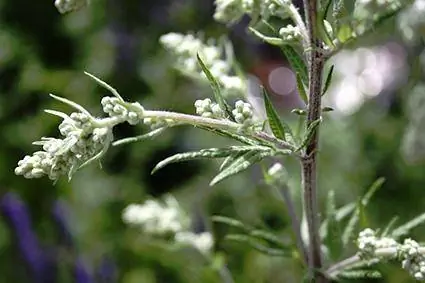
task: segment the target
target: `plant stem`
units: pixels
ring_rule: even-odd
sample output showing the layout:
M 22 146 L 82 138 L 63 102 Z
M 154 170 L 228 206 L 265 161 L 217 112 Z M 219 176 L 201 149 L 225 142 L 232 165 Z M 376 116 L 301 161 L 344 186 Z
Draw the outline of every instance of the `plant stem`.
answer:
M 302 161 L 302 168 L 304 212 L 307 219 L 309 239 L 308 253 L 309 273 L 310 278 L 314 278 L 317 283 L 329 282 L 327 278 L 318 271 L 323 268 L 321 248 L 321 243 L 319 233 L 319 213 L 317 201 L 317 160 L 318 138 L 318 129 L 317 127 L 305 149 L 305 157 Z M 306 23 L 310 41 L 306 53 L 309 75 L 309 100 L 307 120 L 307 127 L 321 117 L 321 100 L 322 78 L 322 73 L 324 65 L 324 57 L 322 51 L 322 42 L 318 37 L 316 28 L 317 16 L 317 0 L 304 0 L 304 6 L 306 17 Z

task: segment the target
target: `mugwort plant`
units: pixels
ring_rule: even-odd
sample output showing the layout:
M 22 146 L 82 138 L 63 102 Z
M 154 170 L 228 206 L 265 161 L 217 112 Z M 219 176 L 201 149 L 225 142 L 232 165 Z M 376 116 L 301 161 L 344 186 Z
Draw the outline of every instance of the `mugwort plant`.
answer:
M 220 148 L 209 148 L 173 155 L 158 163 L 152 173 L 172 163 L 200 159 L 223 159 L 218 174 L 209 182 L 212 186 L 243 171 L 267 158 L 295 158 L 301 166 L 303 215 L 298 216 L 294 208 L 294 201 L 287 192 L 287 171 L 279 162 L 264 171 L 265 182 L 271 187 L 280 188 L 291 219 L 297 258 L 305 266 L 305 282 L 332 282 L 346 278 L 381 277 L 375 266 L 386 261 L 398 262 L 415 280 L 425 280 L 425 247 L 405 236 L 410 230 L 425 221 L 425 213 L 397 228 L 393 220 L 383 229 L 364 228 L 361 223 L 367 204 L 384 180 L 379 178 L 358 202 L 335 207 L 335 192 L 330 189 L 325 210 L 321 211 L 318 206 L 317 161 L 320 125 L 324 122 L 322 114 L 333 109 L 322 106 L 322 98 L 327 92 L 332 80 L 333 66 L 326 66 L 327 61 L 348 44 L 373 31 L 375 27 L 394 16 L 409 18 L 401 21 L 407 38 L 414 40 L 416 29 L 423 29 L 425 0 L 355 0 L 349 8 L 343 0 L 303 0 L 304 16 L 291 0 L 216 0 L 214 18 L 217 22 L 228 25 L 238 22 L 246 14 L 250 19 L 248 30 L 254 36 L 269 44 L 277 46 L 288 59 L 296 75 L 298 92 L 304 104 L 304 108 L 292 110 L 304 124 L 303 131 L 295 131 L 280 118 L 265 89 L 262 89 L 267 119 L 261 118 L 247 100 L 247 79 L 234 61 L 230 43 L 204 39 L 196 34 L 169 33 L 160 37 L 160 43 L 174 57 L 174 67 L 184 75 L 213 89 L 211 97 L 195 101 L 193 114 L 147 109 L 140 103 L 128 101 L 114 88 L 94 75 L 86 73 L 88 77 L 111 93 L 100 100 L 105 117 L 97 117 L 78 104 L 65 98 L 50 94 L 52 98 L 73 108 L 75 112 L 68 114 L 54 110 L 44 110 L 49 114 L 56 116 L 62 120 L 59 126 L 60 138 L 44 137 L 35 142 L 41 149 L 19 161 L 14 173 L 28 178 L 38 178 L 46 176 L 55 182 L 64 175 L 70 180 L 79 169 L 99 160 L 107 153 L 108 148 L 159 136 L 169 128 L 187 125 L 225 137 L 236 143 Z M 210 232 L 195 234 L 190 231 L 190 220 L 174 198 L 170 196 L 163 200 L 149 200 L 142 204 L 131 204 L 123 212 L 123 221 L 140 229 L 147 235 L 163 238 L 178 245 L 188 245 L 195 248 L 208 259 L 213 259 L 213 238 Z M 222 216 L 214 216 L 212 220 L 232 226 L 242 231 L 229 237 L 246 243 L 264 253 L 276 256 L 293 256 L 292 249 L 270 232 L 255 229 L 237 220 Z M 146 126 L 149 132 L 139 136 L 115 140 L 112 128 L 121 123 Z M 89 0 L 56 0 L 55 5 L 60 13 L 69 13 L 87 6 Z M 358 251 L 346 259 L 342 248 L 355 240 Z M 219 271 L 224 282 L 232 282 L 232 277 L 224 265 Z M 280 26 L 283 19 L 292 23 Z M 354 235 L 359 228 L 363 229 L 358 235 Z M 237 101 L 230 105 L 229 100 Z

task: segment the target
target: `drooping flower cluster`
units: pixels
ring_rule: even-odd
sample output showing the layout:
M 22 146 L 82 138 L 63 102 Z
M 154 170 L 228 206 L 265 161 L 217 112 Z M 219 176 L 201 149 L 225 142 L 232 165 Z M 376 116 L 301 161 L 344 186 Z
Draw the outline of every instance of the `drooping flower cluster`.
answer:
M 191 34 L 185 35 L 177 33 L 168 33 L 160 37 L 160 42 L 168 51 L 172 53 L 175 62 L 174 64 L 176 69 L 191 78 L 205 82 L 209 82 L 197 61 L 197 55 L 198 53 L 207 68 L 223 87 L 224 95 L 229 96 L 245 96 L 245 84 L 242 79 L 237 76 L 231 75 L 232 69 L 233 68 L 232 63 L 222 58 L 229 54 L 224 54 L 224 50 L 211 41 L 209 43 L 205 43 L 199 38 Z
M 408 271 L 410 275 L 414 277 L 417 280 L 425 280 L 425 248 L 421 247 L 417 242 L 411 239 L 405 239 L 402 245 L 393 239 L 388 237 L 377 237 L 375 231 L 369 228 L 359 232 L 359 236 L 357 240 L 359 251 L 358 255 L 363 259 L 371 260 L 372 259 L 378 260 L 385 259 L 397 259 L 401 261 L 402 268 Z
M 56 0 L 55 3 L 54 3 L 59 12 L 63 14 L 66 13 L 76 11 L 89 4 L 89 0 Z
M 113 138 L 112 127 L 108 126 L 99 125 L 96 119 L 85 111 L 79 112 L 75 112 L 68 116 L 64 113 L 47 109 L 46 112 L 63 118 L 63 122 L 59 126 L 59 130 L 64 139 L 48 138 L 44 137 L 39 141 L 33 143 L 33 144 L 42 146 L 43 150 L 35 152 L 33 155 L 28 155 L 18 162 L 18 167 L 14 168 L 17 175 L 22 175 L 26 178 L 38 178 L 46 175 L 52 180 L 57 181 L 61 175 L 68 175 L 69 179 L 75 171 L 89 162 L 98 158 L 107 150 Z
M 253 110 L 252 105 L 248 103 L 241 100 L 239 100 L 235 102 L 235 107 L 232 111 L 233 116 L 234 115 L 236 122 L 246 125 L 251 125 L 253 122 Z
M 207 253 L 211 250 L 213 243 L 212 235 L 208 232 L 197 234 L 190 231 L 190 221 L 187 215 L 183 212 L 178 203 L 172 196 L 167 196 L 163 202 L 152 200 L 148 200 L 142 204 L 131 204 L 125 209 L 122 216 L 124 222 L 130 225 L 141 228 L 143 232 L 150 236 L 162 237 L 167 239 L 171 239 L 177 243 L 192 246 L 204 253 Z

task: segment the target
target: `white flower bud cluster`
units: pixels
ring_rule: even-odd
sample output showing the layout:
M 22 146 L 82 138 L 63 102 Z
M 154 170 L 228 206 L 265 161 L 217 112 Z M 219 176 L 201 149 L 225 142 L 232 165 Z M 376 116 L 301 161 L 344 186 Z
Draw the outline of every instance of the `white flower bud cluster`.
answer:
M 211 249 L 213 245 L 213 239 L 211 234 L 207 232 L 196 234 L 190 231 L 189 232 L 190 222 L 187 216 L 182 210 L 176 200 L 172 196 L 167 196 L 163 202 L 148 200 L 142 204 L 130 204 L 123 212 L 122 217 L 124 222 L 133 226 L 140 227 L 147 235 L 163 237 L 167 239 L 172 239 L 175 243 L 193 246 L 200 251 L 207 254 Z
M 376 249 L 385 248 L 397 248 L 398 244 L 395 240 L 391 238 L 385 237 L 378 238 L 376 235 L 374 230 L 367 228 L 359 233 L 359 236 L 357 240 L 357 244 L 359 249 L 359 256 L 363 258 L 370 259 L 377 257 L 375 253 Z M 394 253 L 393 257 L 397 256 Z
M 287 173 L 285 169 L 281 163 L 277 162 L 276 162 L 269 168 L 267 172 L 271 183 L 276 185 L 281 184 L 287 181 Z
M 55 2 L 54 4 L 60 13 L 64 14 L 65 13 L 76 11 L 89 4 L 89 0 L 55 0 Z
M 214 19 L 218 22 L 226 24 L 231 24 L 239 21 L 243 16 L 245 14 L 252 16 L 253 14 L 258 13 L 261 15 L 262 19 L 267 20 L 271 16 L 279 16 L 283 18 L 287 17 L 287 12 L 285 7 L 290 4 L 290 1 L 286 0 L 278 2 L 271 0 L 264 0 L 260 1 L 250 0 L 216 0 L 215 3 L 216 8 L 214 15 Z
M 212 235 L 208 232 L 203 232 L 199 234 L 191 233 L 193 232 L 189 232 L 185 231 L 187 232 L 180 232 L 175 235 L 175 240 L 178 244 L 179 243 L 192 246 L 199 250 L 201 252 L 207 254 L 210 252 L 213 246 L 214 242 Z
M 412 5 L 405 9 L 399 14 L 398 19 L 398 25 L 401 32 L 404 38 L 408 41 L 414 42 L 416 40 L 421 37 L 418 35 L 424 34 L 425 28 L 425 16 L 424 18 L 425 10 L 425 0 L 415 0 Z
M 174 200 L 170 198 L 167 198 L 164 203 L 152 200 L 148 200 L 142 204 L 132 204 L 126 207 L 122 216 L 125 223 L 141 227 L 145 233 L 152 235 L 165 235 L 174 234 L 183 230 L 187 229 L 186 224 L 182 220 L 183 216 L 179 206 L 174 204 Z
M 402 268 L 408 271 L 411 276 L 412 276 L 417 280 L 425 280 L 425 257 L 420 251 L 420 245 L 415 241 L 411 239 L 405 239 L 404 243 L 400 246 L 399 251 L 399 256 L 402 261 Z
M 221 119 L 225 117 L 225 115 L 224 110 L 220 108 L 220 106 L 216 103 L 211 101 L 211 99 L 207 98 L 208 99 L 200 100 L 196 100 L 194 104 L 196 109 L 196 113 L 201 116 L 203 117 Z
M 253 109 L 252 105 L 248 103 L 241 100 L 239 100 L 235 102 L 235 108 L 231 111 L 234 116 L 237 123 L 240 123 L 249 126 L 253 124 Z
M 175 67 L 183 74 L 193 78 L 208 82 L 207 78 L 203 72 L 197 61 L 198 52 L 202 60 L 211 73 L 219 82 L 223 86 L 225 95 L 245 96 L 245 85 L 241 78 L 230 75 L 232 67 L 228 62 L 222 59 L 224 57 L 223 50 L 217 46 L 212 42 L 206 44 L 200 39 L 191 34 L 185 35 L 177 33 L 168 33 L 160 37 L 160 43 L 175 56 Z
M 61 112 L 61 115 L 65 119 L 59 126 L 60 132 L 65 139 L 43 138 L 39 141 L 33 144 L 43 146 L 43 151 L 37 151 L 31 156 L 28 155 L 18 162 L 18 167 L 15 168 L 15 174 L 22 175 L 26 178 L 38 178 L 46 175 L 52 180 L 57 180 L 63 175 L 71 176 L 82 164 L 94 158 L 107 148 L 112 140 L 112 130 L 108 127 L 95 127 L 94 118 L 84 113 L 73 113 L 69 116 Z
M 300 39 L 301 39 L 301 33 L 299 27 L 291 25 L 287 25 L 287 26 L 281 28 L 279 31 L 280 36 L 281 36 L 284 41 L 296 41 Z
M 143 118 L 143 123 L 148 126 L 149 126 L 151 130 L 160 129 L 158 128 L 168 127 L 172 126 L 176 124 L 173 120 L 169 119 L 165 119 L 154 117 Z
M 102 98 L 101 102 L 104 112 L 106 113 L 111 117 L 120 117 L 131 125 L 135 125 L 139 123 L 143 118 L 143 108 L 138 102 L 129 104 L 125 102 L 120 101 L 117 97 L 109 97 L 107 96 Z

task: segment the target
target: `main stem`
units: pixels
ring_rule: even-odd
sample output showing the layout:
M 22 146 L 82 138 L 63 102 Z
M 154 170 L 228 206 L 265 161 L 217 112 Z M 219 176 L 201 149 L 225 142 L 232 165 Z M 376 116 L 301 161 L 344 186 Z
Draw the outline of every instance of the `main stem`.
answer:
M 308 254 L 309 272 L 310 278 L 314 278 L 314 282 L 321 283 L 329 282 L 325 276 L 319 270 L 323 268 L 321 248 L 321 242 L 319 234 L 319 213 L 317 201 L 317 166 L 318 128 L 317 128 L 306 148 L 305 153 L 305 157 L 302 162 L 302 170 L 303 186 L 305 215 L 307 219 L 309 238 Z M 307 122 L 307 127 L 313 122 L 320 118 L 321 114 L 322 73 L 324 65 L 324 57 L 322 53 L 322 41 L 318 38 L 316 28 L 318 7 L 317 6 L 317 0 L 304 0 L 304 8 L 306 16 L 306 22 L 309 38 L 309 46 L 305 46 L 308 65 L 309 77 L 309 98 Z

